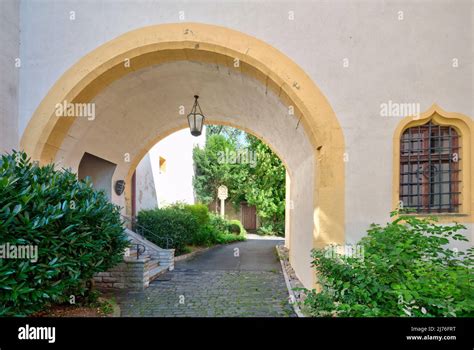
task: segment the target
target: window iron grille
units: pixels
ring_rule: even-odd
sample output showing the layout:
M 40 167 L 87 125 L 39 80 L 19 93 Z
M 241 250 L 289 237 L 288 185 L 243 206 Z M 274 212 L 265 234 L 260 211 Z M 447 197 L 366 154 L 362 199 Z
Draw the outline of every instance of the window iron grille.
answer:
M 418 213 L 458 213 L 461 204 L 460 199 L 461 170 L 460 166 L 461 156 L 460 136 L 453 127 L 438 125 L 431 122 L 407 129 L 403 134 L 400 141 L 400 200 L 404 208 L 408 208 Z

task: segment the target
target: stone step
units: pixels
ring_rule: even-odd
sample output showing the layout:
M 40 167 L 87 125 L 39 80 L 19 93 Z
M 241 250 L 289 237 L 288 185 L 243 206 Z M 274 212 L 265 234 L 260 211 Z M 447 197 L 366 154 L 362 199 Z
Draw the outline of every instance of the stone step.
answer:
M 151 260 L 158 260 L 161 266 L 165 266 L 171 270 L 174 268 L 174 249 L 164 249 L 149 241 L 135 232 L 128 229 L 124 229 L 132 246 L 129 248 L 134 248 L 133 244 L 140 244 L 146 246 L 146 253 L 150 256 Z
M 149 280 L 151 281 L 155 279 L 167 271 L 167 267 L 163 266 L 158 266 L 150 271 L 149 272 Z
M 151 259 L 153 260 L 151 260 L 147 263 L 146 268 L 149 272 L 150 271 L 154 269 L 159 266 L 159 261 L 157 260 Z

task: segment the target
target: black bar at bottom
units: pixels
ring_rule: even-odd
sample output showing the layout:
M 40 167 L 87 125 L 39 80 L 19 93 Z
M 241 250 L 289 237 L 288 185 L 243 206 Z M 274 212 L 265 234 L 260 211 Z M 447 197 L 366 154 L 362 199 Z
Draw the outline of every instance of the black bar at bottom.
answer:
M 139 348 L 182 348 L 187 345 L 194 346 L 215 346 L 222 348 L 253 345 L 257 343 L 263 344 L 267 348 L 272 345 L 279 346 L 287 345 L 289 349 L 298 349 L 299 346 L 312 349 L 333 348 L 340 349 L 343 345 L 352 348 L 394 348 L 401 349 L 412 348 L 473 349 L 473 318 L 297 318 L 288 319 L 256 318 L 203 318 L 199 319 L 187 318 L 0 318 L 0 350 L 29 348 L 64 349 L 86 348 L 123 349 L 129 344 L 134 348 L 139 344 Z M 19 333 L 28 330 L 32 332 L 32 327 L 54 327 L 54 339 L 19 339 Z M 33 334 L 40 334 L 38 328 L 34 328 Z M 43 329 L 41 333 L 48 335 L 47 329 Z

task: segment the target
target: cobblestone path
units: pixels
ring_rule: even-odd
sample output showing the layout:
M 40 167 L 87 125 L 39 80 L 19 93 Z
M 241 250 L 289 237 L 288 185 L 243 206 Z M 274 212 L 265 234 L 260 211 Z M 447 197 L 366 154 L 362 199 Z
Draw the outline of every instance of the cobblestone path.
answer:
M 151 283 L 149 288 L 142 292 L 130 292 L 117 298 L 124 316 L 151 317 L 295 317 L 294 313 L 288 302 L 288 294 L 279 261 L 277 260 L 274 247 L 283 241 L 271 240 L 247 240 L 247 241 L 214 248 L 187 261 L 177 263 L 174 271 L 167 273 Z

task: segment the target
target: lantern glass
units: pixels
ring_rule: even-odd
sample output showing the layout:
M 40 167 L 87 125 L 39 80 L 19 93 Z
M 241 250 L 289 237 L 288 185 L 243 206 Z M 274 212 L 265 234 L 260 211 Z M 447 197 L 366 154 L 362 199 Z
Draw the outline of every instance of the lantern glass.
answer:
M 202 114 L 196 113 L 192 113 L 188 115 L 188 122 L 191 133 L 193 136 L 197 136 L 201 135 L 202 131 L 204 117 Z
M 194 115 L 195 114 L 191 113 L 187 116 L 188 122 L 188 124 L 191 131 L 195 129 L 195 122 Z

